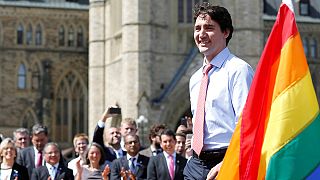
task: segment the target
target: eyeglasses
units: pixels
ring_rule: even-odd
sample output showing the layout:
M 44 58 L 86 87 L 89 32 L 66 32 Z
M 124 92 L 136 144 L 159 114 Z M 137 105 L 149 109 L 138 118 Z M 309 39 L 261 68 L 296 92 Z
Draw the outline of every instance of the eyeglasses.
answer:
M 125 144 L 133 144 L 131 143 L 137 144 L 140 142 L 136 140 L 137 141 L 133 141 L 125 142 Z
M 46 152 L 44 153 L 49 155 L 50 155 L 50 156 L 55 154 L 55 155 L 59 154 L 59 151 L 54 151 L 50 152 Z

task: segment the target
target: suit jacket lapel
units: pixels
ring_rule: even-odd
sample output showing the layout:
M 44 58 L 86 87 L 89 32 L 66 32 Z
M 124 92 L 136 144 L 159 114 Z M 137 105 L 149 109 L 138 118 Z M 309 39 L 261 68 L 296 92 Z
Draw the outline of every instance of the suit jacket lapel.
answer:
M 129 167 L 129 161 L 127 160 L 127 156 L 123 156 L 121 159 L 121 167 L 123 167 L 127 170 L 131 169 Z
M 164 153 L 161 153 L 161 154 L 160 158 L 161 156 L 160 161 L 160 166 L 162 163 L 164 167 L 167 167 L 165 169 L 167 170 L 164 172 L 167 176 L 166 179 L 172 179 L 170 177 L 169 168 L 167 164 L 166 158 Z
M 32 146 L 30 151 L 29 152 L 29 157 L 33 168 L 34 166 L 35 168 L 35 151 L 33 146 Z
M 177 177 L 179 171 L 180 165 L 180 158 L 178 154 L 176 154 L 175 168 L 175 174 L 174 172 L 175 175 L 173 176 Z
M 141 177 L 142 176 L 144 172 L 144 168 L 142 156 L 138 155 L 138 157 L 136 167 L 136 177 Z

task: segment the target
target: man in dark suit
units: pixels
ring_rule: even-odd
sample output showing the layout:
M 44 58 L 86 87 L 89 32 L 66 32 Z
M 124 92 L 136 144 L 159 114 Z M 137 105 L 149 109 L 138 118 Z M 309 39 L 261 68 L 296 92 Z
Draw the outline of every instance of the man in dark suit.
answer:
M 163 150 L 163 153 L 158 154 L 157 156 L 151 157 L 148 166 L 147 175 L 147 179 L 150 180 L 180 180 L 184 178 L 183 175 L 183 171 L 187 161 L 188 160 L 175 152 L 175 146 L 176 142 L 175 135 L 173 131 L 169 129 L 165 129 L 161 134 L 160 138 L 161 142 L 161 146 Z
M 59 144 L 57 144 L 53 142 L 49 142 L 44 148 L 44 154 L 45 164 L 33 170 L 31 178 L 31 180 L 47 180 L 50 176 L 51 180 L 73 180 L 74 178 L 72 170 L 67 168 L 64 164 L 63 162 L 59 162 L 61 157 L 60 154 L 61 151 L 58 145 Z
M 143 155 L 139 154 L 140 144 L 139 136 L 130 134 L 125 136 L 124 141 L 125 145 L 124 143 L 125 148 L 127 151 L 127 155 L 119 159 L 114 160 L 111 167 L 111 174 L 110 179 L 113 180 L 118 180 L 122 179 L 120 174 L 122 169 L 123 169 L 127 172 L 130 170 L 135 176 L 137 180 L 142 179 L 147 179 L 147 167 L 149 160 L 149 158 Z
M 21 150 L 18 154 L 16 162 L 21 165 L 26 167 L 28 170 L 29 175 L 31 178 L 32 170 L 35 168 L 44 164 L 43 156 L 43 152 L 42 152 L 45 145 L 47 144 L 48 140 L 48 132 L 47 127 L 43 126 L 39 124 L 35 124 L 32 128 L 32 135 L 31 139 L 33 146 L 30 146 Z
M 101 120 L 99 120 L 95 129 L 93 137 L 93 142 L 95 142 L 102 146 L 104 150 L 106 156 L 106 160 L 110 162 L 111 162 L 115 159 L 119 158 L 126 155 L 126 152 L 121 149 L 121 144 L 120 146 L 121 138 L 121 134 L 118 128 L 114 127 L 111 127 L 105 130 L 105 123 L 108 118 L 113 116 L 114 115 L 110 113 L 110 108 L 107 108 L 103 114 Z M 107 146 L 105 145 L 104 140 L 104 136 L 106 142 Z

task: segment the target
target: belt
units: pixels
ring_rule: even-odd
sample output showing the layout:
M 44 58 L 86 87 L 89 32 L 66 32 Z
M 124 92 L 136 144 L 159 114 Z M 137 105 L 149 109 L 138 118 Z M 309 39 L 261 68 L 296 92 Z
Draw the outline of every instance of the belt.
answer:
M 211 161 L 217 159 L 223 159 L 224 156 L 227 150 L 227 148 L 223 148 L 223 149 L 210 150 L 206 151 L 201 151 L 200 155 L 197 155 L 194 150 L 193 153 L 193 157 L 194 157 L 201 160 L 206 161 Z

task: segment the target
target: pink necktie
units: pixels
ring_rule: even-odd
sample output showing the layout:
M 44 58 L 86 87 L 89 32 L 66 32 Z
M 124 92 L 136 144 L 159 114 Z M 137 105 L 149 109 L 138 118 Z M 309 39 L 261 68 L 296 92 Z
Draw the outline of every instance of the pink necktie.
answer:
M 38 155 L 38 160 L 36 166 L 37 167 L 42 166 L 42 152 L 40 151 L 38 151 L 37 157 Z
M 172 180 L 174 179 L 174 163 L 173 156 L 171 155 L 169 155 L 168 159 L 169 157 L 169 172 L 171 179 Z
M 196 113 L 195 121 L 194 125 L 193 140 L 192 146 L 193 144 L 193 149 L 199 156 L 203 147 L 203 131 L 205 112 L 205 105 L 207 92 L 208 82 L 208 72 L 212 69 L 213 65 L 211 64 L 207 64 L 209 65 L 206 65 L 203 71 L 203 76 L 201 82 L 198 99 Z

